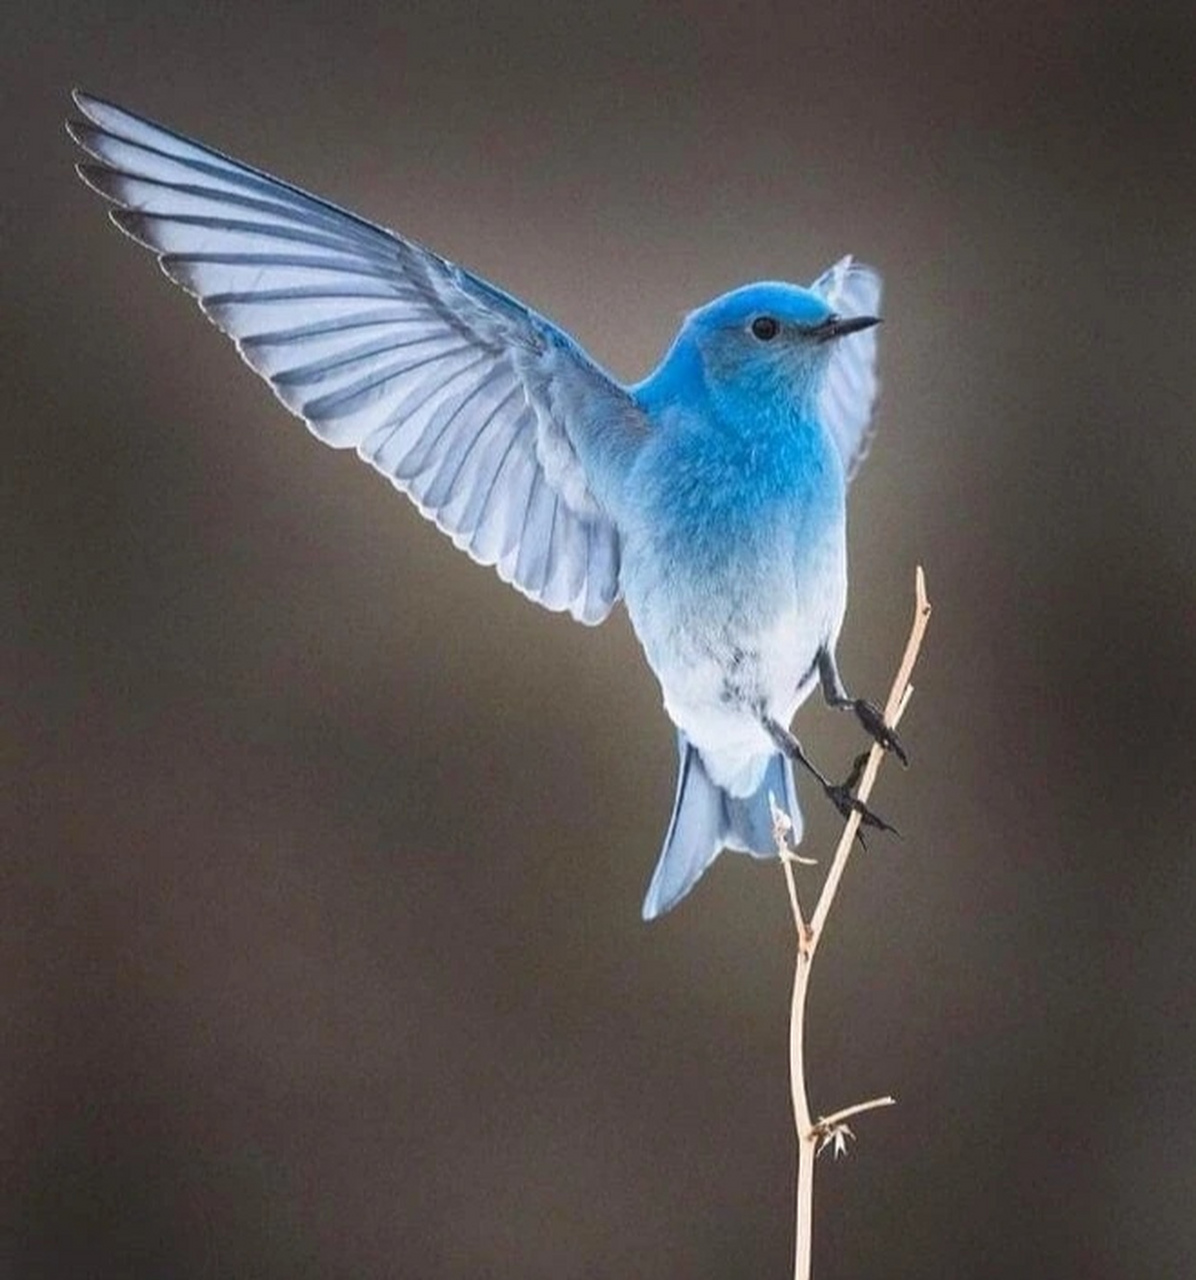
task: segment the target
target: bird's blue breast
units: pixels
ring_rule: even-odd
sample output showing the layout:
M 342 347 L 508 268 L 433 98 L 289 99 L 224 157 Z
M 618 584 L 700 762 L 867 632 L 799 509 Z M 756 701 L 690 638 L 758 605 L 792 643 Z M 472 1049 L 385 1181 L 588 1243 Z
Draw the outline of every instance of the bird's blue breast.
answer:
M 750 400 L 731 406 L 708 401 L 662 406 L 627 482 L 633 542 L 643 538 L 669 556 L 677 573 L 704 576 L 753 571 L 758 562 L 792 565 L 797 550 L 822 526 L 843 520 L 844 486 L 841 463 L 827 432 L 814 420 L 789 409 L 776 410 Z
M 744 413 L 746 421 L 728 422 L 708 405 L 664 407 L 628 481 L 629 517 L 624 528 L 623 590 L 633 621 L 658 674 L 696 649 L 716 651 L 740 647 L 794 606 L 804 578 L 822 573 L 827 542 L 842 542 L 845 482 L 833 444 L 818 424 L 792 414 Z

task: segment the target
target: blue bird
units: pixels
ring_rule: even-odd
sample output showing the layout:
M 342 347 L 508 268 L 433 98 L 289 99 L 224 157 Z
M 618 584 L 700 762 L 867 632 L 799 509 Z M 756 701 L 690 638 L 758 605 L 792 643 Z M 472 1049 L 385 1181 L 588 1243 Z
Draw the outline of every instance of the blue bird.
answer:
M 120 229 L 156 253 L 165 275 L 188 291 L 283 403 L 333 448 L 354 448 L 462 548 L 536 602 L 592 625 L 605 619 L 621 596 L 677 731 L 679 775 L 671 822 L 642 908 L 645 920 L 660 916 L 686 895 L 723 848 L 776 857 L 770 793 L 790 816 L 794 842 L 802 835 L 792 764 L 808 768 L 842 814 L 858 809 L 866 823 L 888 825 L 815 768 L 787 726 L 817 682 L 831 705 L 852 710 L 871 737 L 906 758 L 875 705 L 846 693 L 834 657 L 846 603 L 845 499 L 848 481 L 867 450 L 875 393 L 875 329 L 881 282 L 874 271 L 845 257 L 809 286 L 761 282 L 734 290 L 690 314 L 657 370 L 636 386 L 618 384 L 559 328 L 505 292 L 417 244 L 98 98 L 75 92 L 82 117 L 67 128 L 91 159 L 77 167 L 82 179 L 113 204 L 110 216 Z

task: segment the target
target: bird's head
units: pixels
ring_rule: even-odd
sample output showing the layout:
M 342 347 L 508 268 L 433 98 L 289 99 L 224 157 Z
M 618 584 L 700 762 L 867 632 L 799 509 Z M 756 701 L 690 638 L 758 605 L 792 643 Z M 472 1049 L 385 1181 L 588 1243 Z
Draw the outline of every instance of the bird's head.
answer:
M 835 344 L 879 323 L 879 318 L 871 315 L 845 317 L 837 313 L 819 291 L 779 282 L 749 284 L 719 297 L 689 315 L 658 374 L 659 389 L 678 393 L 697 379 L 714 400 L 734 403 L 742 399 L 757 409 L 766 402 L 801 408 L 814 402 Z
M 816 395 L 835 344 L 880 322 L 876 316 L 840 317 L 818 291 L 782 283 L 758 283 L 739 288 L 717 299 L 692 314 L 685 325 L 702 359 L 708 386 L 733 392 L 778 393 L 799 403 Z

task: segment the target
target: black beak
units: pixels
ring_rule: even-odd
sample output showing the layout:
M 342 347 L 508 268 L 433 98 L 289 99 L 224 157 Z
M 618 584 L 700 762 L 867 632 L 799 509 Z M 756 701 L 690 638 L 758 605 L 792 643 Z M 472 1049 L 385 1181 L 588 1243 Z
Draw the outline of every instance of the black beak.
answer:
M 835 339 L 876 326 L 881 323 L 881 318 L 873 316 L 841 317 L 836 315 L 832 315 L 814 329 L 814 337 L 823 342 Z

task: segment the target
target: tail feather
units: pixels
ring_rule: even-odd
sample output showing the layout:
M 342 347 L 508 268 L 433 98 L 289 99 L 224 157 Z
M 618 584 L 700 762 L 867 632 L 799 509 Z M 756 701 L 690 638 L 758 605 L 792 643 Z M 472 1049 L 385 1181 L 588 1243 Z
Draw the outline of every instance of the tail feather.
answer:
M 771 757 L 760 785 L 751 797 L 739 798 L 724 794 L 728 823 L 725 841 L 728 848 L 748 853 L 757 858 L 770 858 L 776 855 L 773 818 L 769 797 L 774 797 L 777 806 L 789 816 L 792 822 L 791 838 L 795 844 L 802 835 L 802 819 L 797 799 L 791 763 L 784 755 L 778 753 Z
M 679 772 L 673 812 L 663 848 L 643 903 L 642 918 L 652 920 L 675 906 L 691 889 L 725 846 L 763 859 L 776 856 L 770 793 L 793 820 L 793 841 L 800 839 L 802 825 L 790 762 L 779 752 L 770 759 L 760 786 L 751 796 L 734 798 L 711 781 L 699 752 L 678 732 Z

